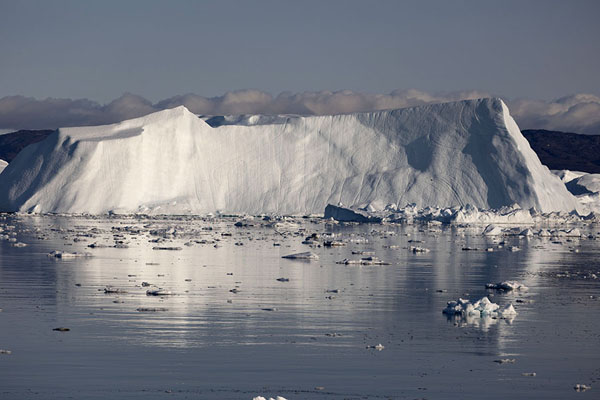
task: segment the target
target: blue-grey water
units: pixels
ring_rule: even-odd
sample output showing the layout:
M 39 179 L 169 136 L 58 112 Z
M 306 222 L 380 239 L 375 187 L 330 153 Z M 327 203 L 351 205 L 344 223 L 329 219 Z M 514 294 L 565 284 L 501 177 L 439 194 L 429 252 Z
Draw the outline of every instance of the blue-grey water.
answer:
M 0 348 L 12 353 L 0 355 L 0 399 L 251 399 L 257 395 L 298 399 L 593 399 L 600 391 L 600 285 L 600 226 L 583 227 L 583 238 L 483 237 L 483 227 L 464 228 L 417 225 L 364 225 L 335 226 L 300 218 L 297 226 L 272 228 L 258 220 L 245 227 L 234 227 L 235 219 L 198 220 L 13 216 L 8 214 L 0 221 L 5 235 L 0 245 Z M 511 322 L 503 319 L 450 320 L 441 313 L 447 302 L 460 297 L 475 300 L 487 295 L 499 305 L 514 304 L 518 314 Z M 347 245 L 340 247 L 312 247 L 300 243 L 311 233 L 332 233 Z M 360 258 L 351 251 L 370 251 L 391 265 L 373 266 L 341 265 L 335 261 Z M 527 291 L 503 293 L 485 289 L 485 283 L 516 279 L 529 287 Z M 283 260 L 282 255 L 311 250 L 321 258 L 316 261 Z M 92 257 L 59 259 L 46 255 L 55 250 L 92 253 Z M 172 291 L 172 296 L 147 296 L 143 281 Z M 111 245 L 122 242 L 127 248 L 88 248 L 89 243 Z M 409 246 L 427 247 L 431 252 L 414 255 Z M 579 383 L 593 386 L 582 394 L 572 388 Z M 107 285 L 127 293 L 104 294 Z M 156 247 L 182 247 L 178 250 L 152 250 Z M 516 362 L 500 364 L 493 361 L 508 358 Z M 66 333 L 52 330 L 59 327 L 70 328 Z M 508 246 L 518 246 L 521 251 L 509 251 Z M 382 344 L 382 351 L 367 347 Z

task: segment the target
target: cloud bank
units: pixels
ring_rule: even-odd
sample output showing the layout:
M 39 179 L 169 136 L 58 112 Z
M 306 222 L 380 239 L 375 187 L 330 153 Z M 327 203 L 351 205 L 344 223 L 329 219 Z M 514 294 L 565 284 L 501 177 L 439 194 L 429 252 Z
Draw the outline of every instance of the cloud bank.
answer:
M 193 94 L 178 95 L 153 104 L 142 97 L 128 93 L 105 105 L 86 99 L 59 99 L 49 98 L 42 100 L 20 96 L 8 96 L 0 99 L 0 129 L 51 129 L 62 127 L 107 124 L 141 116 L 156 111 L 183 105 L 196 114 L 209 115 L 270 114 L 323 115 L 401 108 L 436 103 L 493 96 L 489 93 L 476 91 L 455 92 L 436 94 L 412 90 L 396 90 L 388 94 L 374 94 L 354 92 L 348 90 L 333 92 L 327 91 L 295 93 L 284 92 L 276 96 L 257 90 L 243 90 L 226 93 L 222 96 L 209 98 Z M 507 100 L 511 113 L 522 129 L 540 129 L 557 130 L 587 134 L 600 134 L 600 97 L 588 94 L 577 94 L 550 101 L 525 99 Z

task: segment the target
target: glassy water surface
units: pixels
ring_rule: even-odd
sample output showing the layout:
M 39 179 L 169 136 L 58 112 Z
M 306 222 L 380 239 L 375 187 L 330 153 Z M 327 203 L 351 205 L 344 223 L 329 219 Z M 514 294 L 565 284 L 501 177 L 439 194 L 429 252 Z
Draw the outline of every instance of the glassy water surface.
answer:
M 597 225 L 584 228 L 584 238 L 482 237 L 483 227 L 357 225 L 329 226 L 320 221 L 298 220 L 296 226 L 271 227 L 259 220 L 238 228 L 234 219 L 200 220 L 8 216 L 1 220 L 5 236 L 0 245 L 0 348 L 12 353 L 0 355 L 0 399 L 192 398 L 237 399 L 280 395 L 290 399 L 507 399 L 545 399 L 596 398 L 600 389 L 593 386 L 600 377 L 600 250 Z M 449 319 L 441 313 L 448 301 L 463 297 L 474 301 L 486 295 L 501 306 L 512 302 L 519 314 L 513 319 Z M 301 243 L 310 233 L 331 233 L 346 246 L 313 247 Z M 528 291 L 498 292 L 485 289 L 485 283 L 516 279 L 529 287 Z M 389 265 L 341 265 L 336 261 L 366 257 L 351 252 L 371 252 Z M 288 260 L 281 256 L 311 250 L 321 258 L 316 261 Z M 54 250 L 91 253 L 91 257 L 57 258 L 46 255 Z M 167 296 L 148 296 L 145 291 L 156 286 L 173 292 Z M 582 393 L 573 391 L 576 383 L 591 385 L 592 389 Z M 415 255 L 410 246 L 426 247 L 431 251 Z M 105 286 L 120 289 L 121 293 L 104 293 Z M 177 247 L 181 250 L 158 250 L 154 247 Z M 515 363 L 496 363 L 500 359 L 515 359 Z M 380 344 L 385 347 L 380 351 L 370 347 Z M 59 327 L 69 328 L 67 332 L 53 331 Z M 507 250 L 516 245 L 521 251 Z

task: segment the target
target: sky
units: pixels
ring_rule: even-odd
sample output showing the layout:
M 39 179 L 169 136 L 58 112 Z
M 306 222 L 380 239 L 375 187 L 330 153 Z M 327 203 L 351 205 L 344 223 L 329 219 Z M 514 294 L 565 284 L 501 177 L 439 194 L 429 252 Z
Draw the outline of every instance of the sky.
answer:
M 189 93 L 205 98 L 219 98 L 231 93 L 258 93 L 277 97 L 281 94 L 323 93 L 349 91 L 362 95 L 389 94 L 397 90 L 413 89 L 438 97 L 475 92 L 494 95 L 512 101 L 527 99 L 551 103 L 556 99 L 583 93 L 600 97 L 600 44 L 600 1 L 534 1 L 441 0 L 437 1 L 183 1 L 28 1 L 0 0 L 0 100 L 20 96 L 39 102 L 48 99 L 86 99 L 98 106 L 106 106 L 126 93 L 137 95 L 152 105 Z

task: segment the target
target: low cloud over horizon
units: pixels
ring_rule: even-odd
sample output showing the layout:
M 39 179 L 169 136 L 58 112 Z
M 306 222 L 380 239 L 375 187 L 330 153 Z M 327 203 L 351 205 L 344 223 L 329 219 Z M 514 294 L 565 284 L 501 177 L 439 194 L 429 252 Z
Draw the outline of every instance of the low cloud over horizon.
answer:
M 396 90 L 388 94 L 374 94 L 355 92 L 346 90 L 334 92 L 327 91 L 294 93 L 284 92 L 276 96 L 257 90 L 243 90 L 226 93 L 222 96 L 209 98 L 193 94 L 179 95 L 154 103 L 142 97 L 128 93 L 104 105 L 88 99 L 61 99 L 49 98 L 41 100 L 23 96 L 8 96 L 0 99 L 0 129 L 4 131 L 26 129 L 55 129 L 61 127 L 96 125 L 107 124 L 141 116 L 164 109 L 184 105 L 193 113 L 207 115 L 272 114 L 323 115 L 402 108 L 427 104 L 495 96 L 489 93 L 476 91 L 466 91 L 437 94 L 412 89 L 408 90 Z M 543 129 L 588 134 L 600 134 L 600 97 L 589 94 L 576 94 L 549 101 L 526 99 L 505 100 L 513 116 L 521 129 Z

